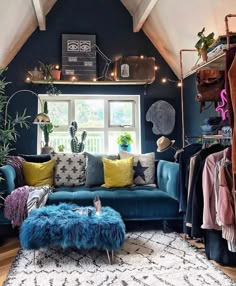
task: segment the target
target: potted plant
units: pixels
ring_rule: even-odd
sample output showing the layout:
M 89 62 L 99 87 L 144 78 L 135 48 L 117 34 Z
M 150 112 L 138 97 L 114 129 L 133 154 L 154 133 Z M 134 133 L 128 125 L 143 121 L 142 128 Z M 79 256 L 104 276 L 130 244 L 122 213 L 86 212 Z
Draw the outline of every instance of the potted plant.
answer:
M 211 33 L 206 36 L 205 37 L 204 31 L 205 33 L 205 26 L 199 33 L 198 31 L 197 37 L 198 35 L 199 39 L 195 45 L 195 47 L 198 51 L 199 57 L 203 57 L 201 58 L 205 61 L 207 61 L 207 50 L 209 47 L 214 41 L 214 32 Z
M 46 154 L 51 153 L 49 152 L 53 150 L 53 148 L 49 146 L 49 134 L 53 132 L 53 125 L 50 121 L 50 123 L 43 125 L 40 126 L 41 130 L 43 131 L 44 139 L 44 145 L 41 150 L 42 155 L 43 154 Z M 44 106 L 44 113 L 47 114 L 48 114 L 48 110 L 47 101 L 45 101 Z
M 0 68 L 0 166 L 1 166 L 5 163 L 6 159 L 9 154 L 13 149 L 11 145 L 17 140 L 18 134 L 16 129 L 18 126 L 22 128 L 28 128 L 29 126 L 29 122 L 27 121 L 30 116 L 27 116 L 25 110 L 22 114 L 16 113 L 15 117 L 11 116 L 7 116 L 6 118 L 6 122 L 4 117 L 5 116 L 3 116 L 6 109 L 7 99 L 8 99 L 5 95 L 5 90 L 6 86 L 11 83 L 5 81 L 5 79 L 4 74 L 7 69 L 8 68 Z M 0 182 L 1 180 L 1 174 L 0 176 Z
M 50 95 L 57 95 L 61 93 L 61 91 L 54 86 L 53 81 L 56 80 L 60 80 L 61 70 L 60 72 L 59 67 L 58 65 L 50 64 L 44 64 L 43 62 L 39 61 L 40 66 L 39 70 L 43 73 L 43 77 L 46 82 L 48 82 L 49 86 L 48 90 L 47 88 L 47 93 Z
M 43 62 L 39 61 L 40 67 L 40 72 L 41 70 L 44 76 L 44 79 L 47 81 L 60 80 L 61 70 L 60 72 L 59 67 L 58 65 L 50 64 L 44 64 Z
M 127 132 L 124 132 L 124 133 L 120 135 L 117 139 L 117 143 L 119 144 L 119 150 L 122 150 L 130 152 L 131 150 L 131 145 L 133 142 L 133 140 L 131 134 Z
M 58 151 L 60 152 L 64 152 L 65 148 L 65 145 L 61 144 L 59 145 L 58 146 Z

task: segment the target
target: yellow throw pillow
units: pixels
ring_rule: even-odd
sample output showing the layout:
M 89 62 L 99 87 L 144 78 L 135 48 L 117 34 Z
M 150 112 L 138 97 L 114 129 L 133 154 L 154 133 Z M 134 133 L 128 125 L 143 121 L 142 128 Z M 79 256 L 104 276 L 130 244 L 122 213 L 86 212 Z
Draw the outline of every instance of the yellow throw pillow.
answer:
M 115 187 L 121 187 L 128 186 L 133 184 L 133 157 L 128 158 L 120 160 L 111 160 L 104 158 L 103 157 L 104 173 L 104 178 L 105 184 L 102 185 L 102 187 L 108 187 L 106 188 Z
M 53 185 L 53 174 L 55 162 L 55 160 L 51 160 L 43 163 L 38 163 L 26 162 L 26 161 L 22 163 L 25 182 L 27 185 L 32 186 L 38 186 L 47 185 L 47 184 L 51 186 Z

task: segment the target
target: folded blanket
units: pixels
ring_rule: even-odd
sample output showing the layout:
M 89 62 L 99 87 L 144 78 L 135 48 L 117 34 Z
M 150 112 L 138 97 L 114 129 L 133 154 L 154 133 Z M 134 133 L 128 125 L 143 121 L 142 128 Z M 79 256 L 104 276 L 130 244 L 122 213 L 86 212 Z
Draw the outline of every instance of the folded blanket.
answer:
M 13 227 L 16 226 L 20 226 L 24 220 L 27 216 L 27 201 L 29 193 L 29 186 L 24 186 L 18 188 L 11 192 L 11 194 L 6 197 L 4 204 L 4 216 L 11 221 Z
M 4 203 L 4 216 L 11 221 L 13 226 L 20 226 L 23 222 L 25 218 L 29 215 L 31 211 L 35 209 L 43 206 L 46 204 L 48 196 L 52 189 L 48 184 L 44 186 L 32 187 L 26 186 L 20 187 L 16 189 L 9 195 L 7 197 Z

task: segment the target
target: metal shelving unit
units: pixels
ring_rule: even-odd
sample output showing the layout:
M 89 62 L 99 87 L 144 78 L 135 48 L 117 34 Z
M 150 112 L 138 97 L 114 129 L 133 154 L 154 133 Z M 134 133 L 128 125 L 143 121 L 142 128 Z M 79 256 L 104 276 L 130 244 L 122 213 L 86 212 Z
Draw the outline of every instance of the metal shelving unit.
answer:
M 185 52 L 195 52 L 198 50 L 194 49 L 181 49 L 180 52 L 180 67 L 181 73 L 180 77 L 181 83 L 181 101 L 182 121 L 181 119 L 182 127 L 182 146 L 185 147 L 185 134 L 184 113 L 184 79 L 189 76 L 195 73 L 199 70 L 208 70 L 214 70 L 212 69 L 221 70 L 225 70 L 225 57 L 227 49 L 228 51 L 230 48 L 230 34 L 233 34 L 229 31 L 228 18 L 236 17 L 236 14 L 229 14 L 224 17 L 225 22 L 225 26 L 227 43 L 227 47 L 226 51 L 220 52 L 216 55 L 206 61 L 194 66 L 190 71 L 184 74 L 183 73 L 183 66 L 182 53 Z
M 184 78 L 185 78 L 193 74 L 199 70 L 224 70 L 225 68 L 225 51 L 223 51 L 219 53 L 211 58 L 209 58 L 206 62 L 202 62 L 197 65 L 193 66 L 191 70 L 185 74 L 184 73 Z

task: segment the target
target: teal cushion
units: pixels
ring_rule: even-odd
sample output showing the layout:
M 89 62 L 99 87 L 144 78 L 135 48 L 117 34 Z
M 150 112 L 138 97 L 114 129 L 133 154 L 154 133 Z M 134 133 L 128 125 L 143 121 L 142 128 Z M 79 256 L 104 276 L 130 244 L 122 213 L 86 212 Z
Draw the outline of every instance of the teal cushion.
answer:
M 102 159 L 104 157 L 113 160 L 119 159 L 117 155 L 100 155 L 102 154 L 97 155 L 88 153 L 86 153 L 87 159 L 86 178 L 85 186 L 99 186 L 103 184 L 104 184 L 104 171 Z
M 0 167 L 0 176 L 3 177 L 4 180 L 1 180 L 0 185 L 0 191 L 5 193 L 6 194 L 10 194 L 15 188 L 15 184 L 16 174 L 15 170 L 12 166 L 8 165 L 3 165 L 5 166 Z
M 99 187 L 101 188 L 95 187 L 89 188 L 85 186 L 79 187 L 61 187 L 57 189 L 51 194 L 49 196 L 47 204 L 58 204 L 62 202 L 75 203 L 81 206 L 89 206 L 93 205 L 93 199 L 98 195 L 103 206 L 110 206 L 120 213 L 124 220 L 130 220 L 134 219 L 139 220 L 152 220 L 156 219 L 160 220 L 167 219 L 175 219 L 179 218 L 179 210 L 178 201 L 167 193 L 159 189 L 152 187 L 138 186 L 134 187 L 114 188 L 110 188 L 109 191 L 105 188 Z

